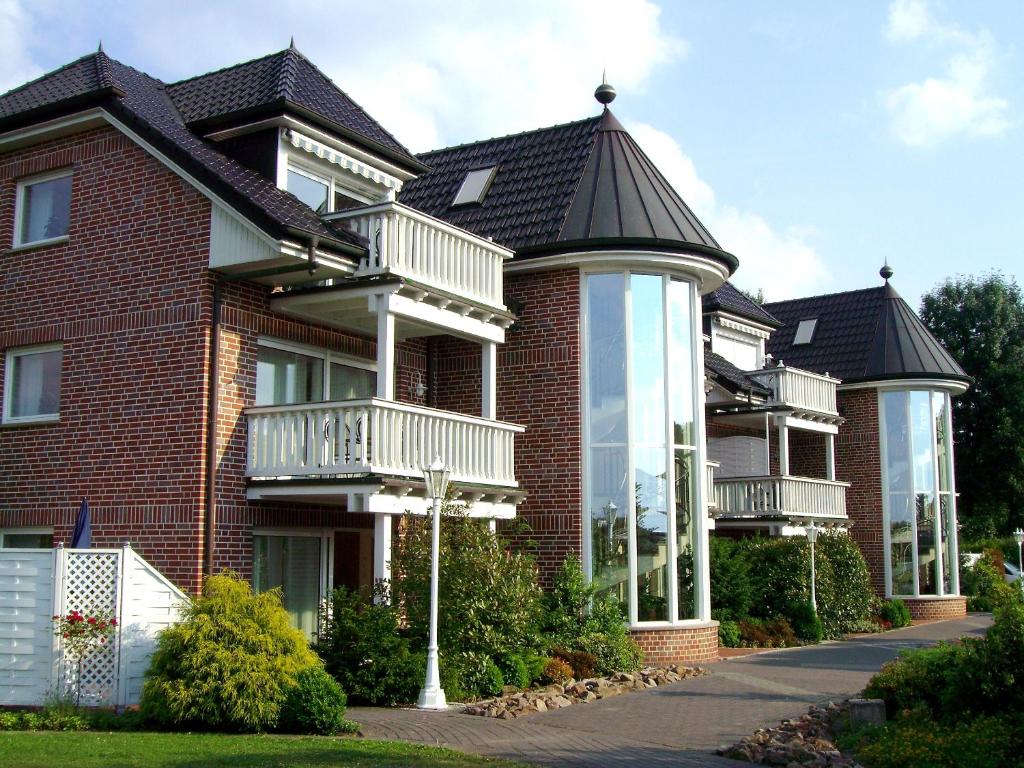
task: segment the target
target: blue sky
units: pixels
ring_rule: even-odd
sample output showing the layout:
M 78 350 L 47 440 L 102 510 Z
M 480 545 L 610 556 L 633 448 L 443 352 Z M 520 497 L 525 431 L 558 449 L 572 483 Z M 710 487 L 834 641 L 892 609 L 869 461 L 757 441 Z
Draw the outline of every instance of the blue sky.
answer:
M 5 90 L 95 49 L 100 38 L 109 55 L 167 81 L 179 79 L 282 49 L 293 34 L 300 49 L 413 150 L 423 150 L 585 117 L 599 109 L 591 95 L 604 67 L 619 96 L 612 108 L 720 241 L 742 260 L 735 282 L 775 299 L 873 286 L 884 258 L 896 269 L 894 284 L 916 308 L 920 295 L 948 276 L 999 270 L 1015 278 L 1021 275 L 1024 231 L 1019 180 L 1024 177 L 1021 135 L 1021 55 L 1014 32 L 1024 28 L 1024 3 L 909 0 L 886 2 L 650 2 L 646 0 L 520 0 L 516 2 L 320 2 L 124 2 L 62 3 L 51 0 L 0 0 L 0 89 Z

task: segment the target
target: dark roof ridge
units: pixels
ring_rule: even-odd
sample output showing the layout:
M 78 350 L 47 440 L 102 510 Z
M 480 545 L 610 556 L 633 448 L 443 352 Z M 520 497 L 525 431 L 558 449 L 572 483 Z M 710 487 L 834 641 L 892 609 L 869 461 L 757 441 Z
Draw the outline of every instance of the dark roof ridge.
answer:
M 175 81 L 166 83 L 170 87 L 176 86 L 213 75 L 221 74 L 225 72 L 243 67 L 278 56 L 281 56 L 290 49 L 283 49 L 271 53 L 256 57 L 252 59 L 205 72 Z
M 883 290 L 885 286 L 875 286 L 831 293 L 825 293 L 776 301 L 766 301 L 762 306 L 766 307 L 814 300 L 833 297 L 846 296 L 858 293 L 876 292 Z
M 101 52 L 93 52 L 84 55 L 53 70 L 43 73 L 40 76 L 0 94 L 0 98 L 15 94 L 54 76 L 55 75 L 68 70 L 83 63 L 89 59 L 97 56 Z
M 416 158 L 424 158 L 425 156 L 462 149 L 474 146 L 530 135 L 538 134 L 549 131 L 562 129 L 600 120 L 601 115 L 590 117 L 512 133 L 433 149 L 416 154 Z

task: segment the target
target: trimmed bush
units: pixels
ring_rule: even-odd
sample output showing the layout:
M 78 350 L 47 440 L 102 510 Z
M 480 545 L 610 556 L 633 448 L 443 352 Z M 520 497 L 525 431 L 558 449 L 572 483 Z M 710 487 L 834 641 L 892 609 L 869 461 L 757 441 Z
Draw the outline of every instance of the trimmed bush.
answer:
M 280 716 L 279 729 L 288 733 L 332 735 L 342 732 L 351 732 L 355 728 L 344 717 L 347 699 L 340 685 L 322 667 L 311 667 L 298 674 L 295 686 L 288 691 Z
M 809 603 L 797 603 L 787 611 L 793 631 L 798 639 L 807 643 L 819 643 L 823 637 L 822 623 L 813 606 Z
M 497 659 L 496 663 L 503 675 L 504 683 L 518 688 L 528 688 L 533 678 L 526 662 L 523 657 L 516 654 L 508 654 Z
M 162 631 L 143 687 L 142 708 L 147 717 L 166 726 L 254 732 L 274 729 L 288 690 L 294 686 L 299 672 L 319 664 L 302 632 L 292 627 L 277 590 L 254 594 L 249 584 L 230 572 L 206 579 L 202 594 L 185 609 L 182 621 Z
M 555 657 L 548 659 L 543 673 L 542 680 L 547 683 L 564 684 L 573 678 L 572 667 L 562 659 Z
M 591 678 L 595 676 L 597 669 L 597 657 L 592 653 L 585 651 L 576 651 L 570 650 L 560 647 L 554 647 L 551 652 L 553 657 L 561 659 L 567 663 L 570 667 L 574 678 L 579 679 Z
M 718 632 L 719 644 L 724 647 L 734 648 L 739 646 L 741 638 L 739 626 L 737 622 L 729 620 L 722 620 L 719 625 Z
M 824 637 L 837 638 L 855 630 L 860 623 L 870 618 L 873 595 L 867 564 L 857 544 L 846 532 L 839 530 L 827 530 L 819 533 L 815 548 L 817 606 Z
M 709 558 L 712 617 L 720 621 L 735 621 L 748 615 L 753 603 L 753 596 L 747 556 L 739 541 L 716 536 L 712 536 L 709 541 Z
M 505 678 L 502 672 L 492 659 L 482 654 L 469 652 L 449 654 L 441 657 L 439 661 L 441 685 L 449 701 L 464 701 L 499 695 L 505 684 Z
M 880 621 L 892 628 L 898 628 L 910 625 L 911 621 L 911 615 L 909 609 L 903 601 L 898 599 L 884 600 L 878 608 L 877 614 Z
M 314 648 L 323 660 L 327 672 L 337 680 L 354 703 L 391 706 L 415 701 L 423 681 L 425 666 L 424 655 L 411 652 L 409 642 L 400 631 L 400 618 L 397 609 L 383 602 L 374 602 L 367 596 L 352 592 L 342 587 L 335 590 L 326 604 L 321 619 L 321 635 Z M 381 600 L 387 596 L 379 587 L 376 596 Z
M 779 648 L 799 645 L 798 640 L 789 622 L 783 616 L 768 620 L 748 619 L 739 622 L 741 644 L 751 647 Z
M 865 697 L 885 700 L 887 713 L 891 718 L 899 711 L 923 705 L 932 711 L 940 710 L 948 688 L 949 677 L 952 667 L 960 662 L 965 652 L 961 646 L 943 643 L 936 647 L 905 652 L 896 660 L 885 665 L 869 682 L 864 691 Z

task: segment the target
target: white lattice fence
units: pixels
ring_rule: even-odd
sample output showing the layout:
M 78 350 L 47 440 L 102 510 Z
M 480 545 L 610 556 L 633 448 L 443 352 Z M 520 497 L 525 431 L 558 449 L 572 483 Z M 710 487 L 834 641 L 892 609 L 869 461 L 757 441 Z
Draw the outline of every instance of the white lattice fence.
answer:
M 176 622 L 188 597 L 128 546 L 118 549 L 72 549 L 34 550 L 0 549 L 0 705 L 42 705 L 50 695 L 75 691 L 77 665 L 65 656 L 58 637 L 54 637 L 52 617 L 76 610 L 85 615 L 103 614 L 118 619 L 118 628 L 110 644 L 88 657 L 81 668 L 81 704 L 89 706 L 113 705 L 122 706 L 138 703 L 143 677 L 160 630 Z

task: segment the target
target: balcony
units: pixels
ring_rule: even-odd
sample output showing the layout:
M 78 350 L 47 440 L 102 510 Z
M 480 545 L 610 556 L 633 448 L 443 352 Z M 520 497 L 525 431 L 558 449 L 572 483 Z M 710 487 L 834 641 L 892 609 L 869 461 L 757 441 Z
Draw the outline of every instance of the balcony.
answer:
M 338 223 L 345 223 L 369 241 L 368 254 L 360 263 L 356 276 L 394 275 L 406 278 L 453 298 L 464 298 L 493 309 L 504 310 L 502 294 L 502 276 L 503 262 L 512 257 L 512 252 L 491 242 L 396 202 L 386 203 L 331 214 L 323 218 Z
M 795 368 L 788 368 L 780 364 L 778 367 L 749 372 L 749 376 L 770 389 L 773 393 L 769 404 L 788 406 L 800 413 L 838 418 L 836 403 L 836 387 L 840 380 Z
M 514 472 L 514 436 L 525 429 L 517 425 L 374 398 L 281 406 L 261 406 L 247 409 L 248 433 L 248 478 L 281 479 L 319 478 L 327 481 L 338 477 L 371 475 L 422 481 L 422 469 L 437 455 L 450 467 L 452 483 L 513 489 L 517 488 Z
M 720 479 L 714 480 L 715 502 L 718 517 L 779 517 L 824 520 L 845 520 L 847 516 L 845 492 L 850 483 L 819 479 L 788 476 L 761 476 Z

